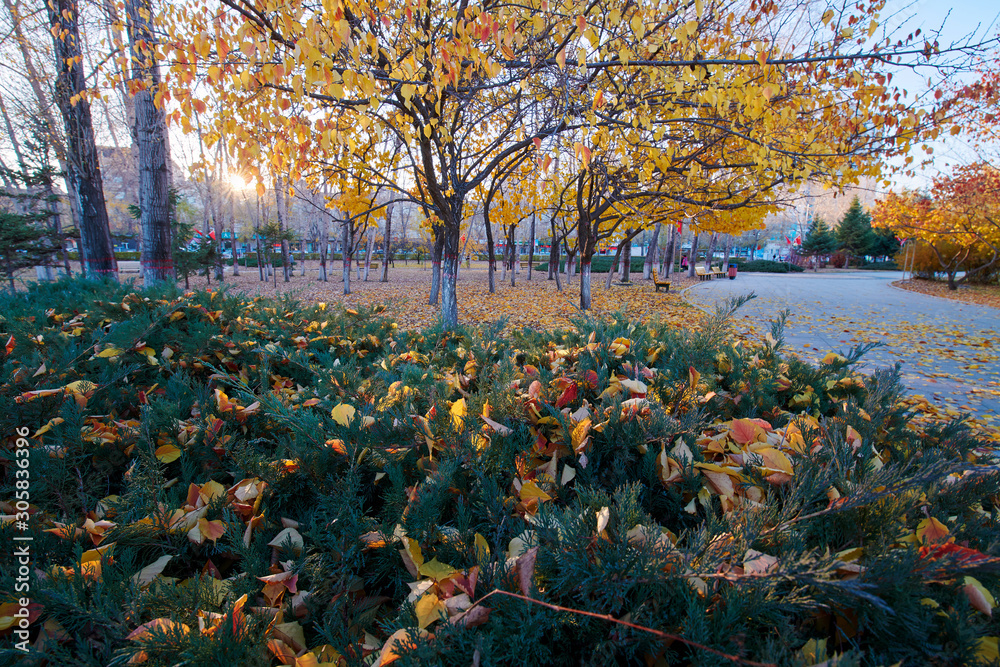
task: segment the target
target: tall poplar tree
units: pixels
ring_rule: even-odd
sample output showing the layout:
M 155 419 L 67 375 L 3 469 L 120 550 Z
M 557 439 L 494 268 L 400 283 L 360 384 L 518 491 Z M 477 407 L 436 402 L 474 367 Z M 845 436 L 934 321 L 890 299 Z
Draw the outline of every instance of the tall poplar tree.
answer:
M 171 241 L 169 178 L 165 118 L 162 105 L 157 103 L 156 97 L 160 88 L 160 76 L 153 55 L 153 36 L 150 24 L 152 8 L 149 0 L 126 0 L 126 6 L 132 63 L 132 89 L 135 117 L 132 133 L 138 156 L 140 225 L 142 233 L 141 265 L 146 285 L 175 280 L 174 262 Z
M 82 45 L 78 23 L 79 14 L 77 0 L 52 0 L 46 4 L 53 39 L 56 70 L 55 95 L 66 129 L 66 159 L 69 184 L 79 206 L 80 255 L 83 272 L 86 276 L 117 279 L 117 269 L 105 200 L 91 113 L 83 67 Z

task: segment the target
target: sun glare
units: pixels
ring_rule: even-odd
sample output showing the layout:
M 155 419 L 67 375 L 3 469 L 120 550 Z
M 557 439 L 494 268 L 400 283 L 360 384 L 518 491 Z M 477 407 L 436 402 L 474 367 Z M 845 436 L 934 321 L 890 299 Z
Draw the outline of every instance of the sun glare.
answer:
M 240 174 L 236 173 L 230 175 L 230 183 L 233 188 L 237 190 L 243 190 L 247 188 L 249 184 Z

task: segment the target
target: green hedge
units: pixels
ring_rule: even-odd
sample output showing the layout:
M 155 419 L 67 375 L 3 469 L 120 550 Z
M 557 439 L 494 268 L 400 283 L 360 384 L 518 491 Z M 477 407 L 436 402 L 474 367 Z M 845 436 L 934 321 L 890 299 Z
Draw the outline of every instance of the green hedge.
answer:
M 875 262 L 863 264 L 858 268 L 863 270 L 886 271 L 895 271 L 899 270 L 898 264 L 894 261 L 887 261 L 883 262 Z
M 597 256 L 592 259 L 591 270 L 591 274 L 604 273 L 608 273 L 612 268 L 614 256 Z M 644 257 L 631 257 L 631 273 L 641 273 L 643 269 Z M 548 271 L 549 262 L 545 261 L 535 265 L 535 270 L 540 271 Z M 565 259 L 560 259 L 560 271 L 565 272 Z
M 114 253 L 116 260 L 123 261 L 140 261 L 140 253 L 137 251 L 119 251 Z M 68 252 L 68 258 L 72 261 L 80 261 L 80 252 Z
M 803 272 L 805 268 L 792 264 L 768 260 L 753 260 L 749 261 L 740 259 L 741 260 L 731 260 L 731 264 L 736 264 L 739 271 L 746 272 L 788 273 L 796 273 Z
M 578 319 L 570 330 L 541 332 L 492 326 L 408 331 L 379 314 L 215 291 L 182 292 L 174 287 L 134 293 L 128 285 L 65 280 L 0 299 L 0 389 L 0 429 L 6 436 L 0 497 L 9 516 L 21 497 L 26 518 L 0 522 L 0 587 L 8 618 L 29 597 L 24 624 L 0 635 L 0 665 L 271 665 L 287 641 L 324 654 L 323 662 L 364 667 L 379 655 L 403 654 L 397 665 L 744 665 L 968 665 L 985 662 L 1000 628 L 981 591 L 1000 592 L 1000 482 L 994 446 L 960 418 L 938 423 L 903 399 L 898 367 L 861 375 L 862 347 L 813 367 L 784 349 L 780 320 L 767 344 L 738 339 L 732 329 L 735 303 L 707 320 Z M 19 559 L 16 539 L 30 534 L 30 566 Z M 29 591 L 13 594 L 22 565 Z

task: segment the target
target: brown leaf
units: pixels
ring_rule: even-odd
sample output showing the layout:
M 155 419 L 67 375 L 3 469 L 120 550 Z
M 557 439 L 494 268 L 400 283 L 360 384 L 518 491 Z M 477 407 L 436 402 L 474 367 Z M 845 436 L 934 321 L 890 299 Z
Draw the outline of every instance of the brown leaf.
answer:
M 535 563 L 537 556 L 538 546 L 529 549 L 517 559 L 516 565 L 518 572 L 519 587 L 524 595 L 530 596 L 531 592 Z

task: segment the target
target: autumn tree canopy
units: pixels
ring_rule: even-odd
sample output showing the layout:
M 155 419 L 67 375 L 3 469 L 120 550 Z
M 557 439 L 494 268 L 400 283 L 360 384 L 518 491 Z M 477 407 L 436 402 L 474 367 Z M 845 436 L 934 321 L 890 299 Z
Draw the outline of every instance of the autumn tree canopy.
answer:
M 958 285 L 995 265 L 1000 257 L 1000 171 L 990 165 L 980 163 L 957 168 L 952 175 L 936 179 L 929 193 L 910 191 L 891 193 L 877 204 L 872 223 L 879 227 L 893 229 L 902 237 L 911 238 L 931 249 L 940 270 L 947 275 L 949 288 L 955 290 Z M 956 276 L 961 271 L 965 272 L 961 279 Z
M 475 3 L 331 0 L 259 4 L 245 0 L 203 0 L 175 5 L 169 13 L 171 78 L 176 120 L 184 125 L 214 97 L 221 111 L 213 120 L 217 135 L 231 137 L 229 148 L 241 161 L 259 157 L 261 134 L 273 137 L 270 163 L 294 180 L 309 173 L 308 165 L 342 148 L 358 151 L 357 130 L 400 142 L 410 173 L 392 185 L 403 193 L 418 183 L 422 200 L 440 221 L 443 322 L 449 328 L 457 323 L 455 287 L 461 225 L 468 196 L 512 156 L 534 150 L 544 166 L 560 155 L 562 136 L 572 135 L 575 169 L 588 173 L 594 153 L 613 143 L 623 146 L 615 161 L 646 180 L 673 179 L 677 186 L 659 192 L 689 206 L 719 211 L 771 205 L 778 195 L 811 178 L 840 186 L 879 173 L 883 158 L 906 151 L 914 141 L 936 137 L 940 115 L 916 107 L 891 88 L 892 67 L 931 60 L 943 66 L 967 53 L 914 38 L 897 43 L 879 31 L 880 1 L 813 16 L 807 7 L 791 9 L 772 2 L 551 2 L 536 0 L 517 5 L 486 0 Z M 731 233 L 755 217 L 721 218 Z M 708 177 L 716 187 L 699 187 Z

